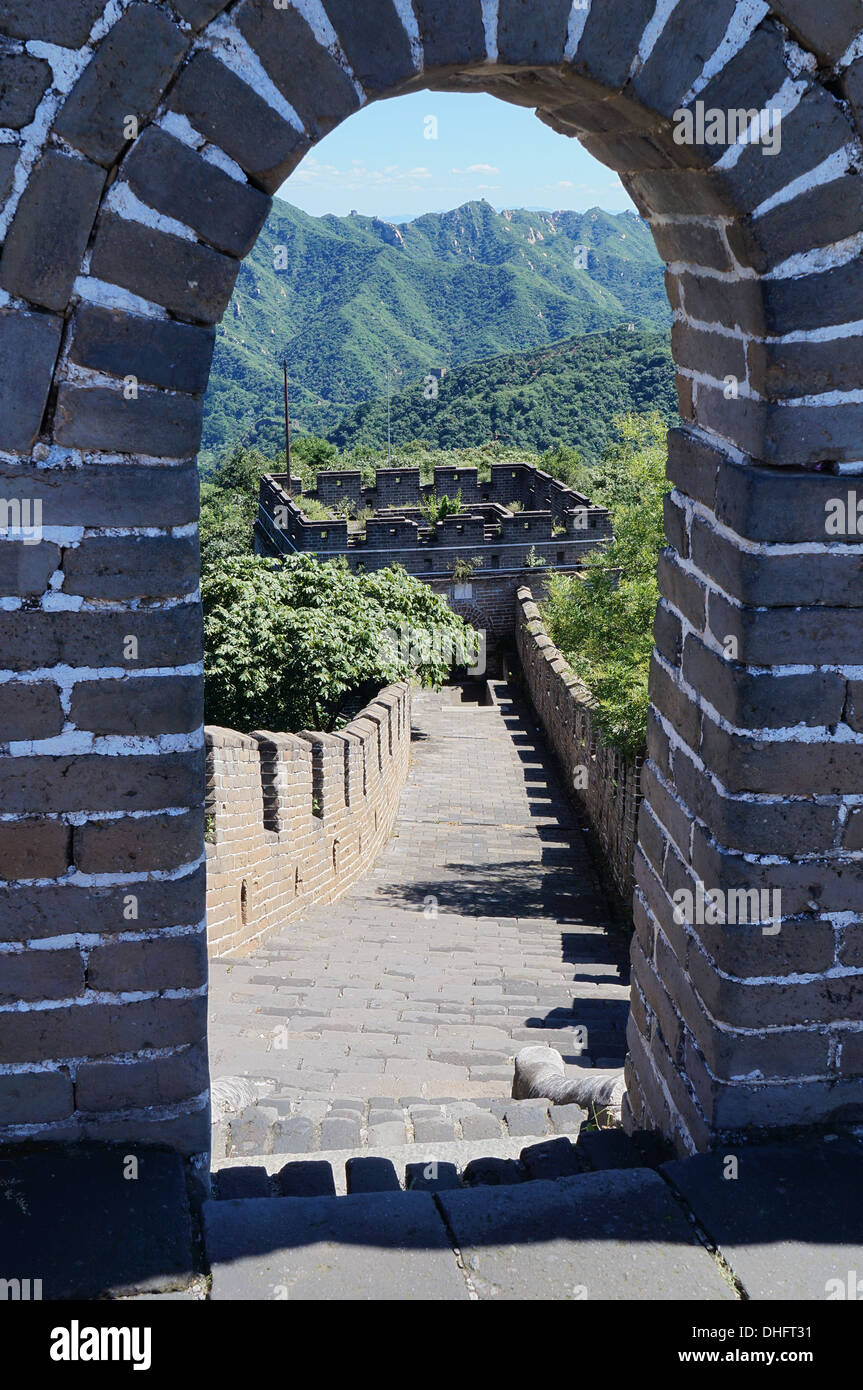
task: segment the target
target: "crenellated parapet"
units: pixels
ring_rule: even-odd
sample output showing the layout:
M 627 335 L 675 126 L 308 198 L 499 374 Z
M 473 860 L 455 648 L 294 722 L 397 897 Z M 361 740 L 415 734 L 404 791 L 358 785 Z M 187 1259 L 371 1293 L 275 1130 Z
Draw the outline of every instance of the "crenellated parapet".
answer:
M 297 734 L 257 731 L 248 735 L 217 727 L 206 728 L 206 823 L 208 948 L 211 957 L 241 956 L 259 944 L 270 932 L 301 915 L 311 905 L 334 901 L 370 867 L 389 834 L 409 765 L 411 706 L 409 686 L 400 684 L 387 687 L 346 726 L 333 734 L 305 730 Z

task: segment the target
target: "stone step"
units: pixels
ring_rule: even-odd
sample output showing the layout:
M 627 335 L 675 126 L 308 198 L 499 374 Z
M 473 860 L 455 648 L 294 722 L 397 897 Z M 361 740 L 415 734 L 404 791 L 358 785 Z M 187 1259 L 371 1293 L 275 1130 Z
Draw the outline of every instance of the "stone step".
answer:
M 484 1158 L 523 1163 L 526 1181 L 466 1186 L 459 1176 L 476 1155 L 450 1158 L 438 1151 L 438 1186 L 428 1191 L 414 1165 L 428 1155 L 407 1145 L 397 1171 L 414 1179 L 410 1190 L 335 1196 L 332 1165 L 319 1158 L 288 1163 L 294 1193 L 305 1175 L 307 1196 L 204 1201 L 205 1250 L 198 1239 L 197 1183 L 178 1154 L 142 1149 L 135 1158 L 137 1181 L 129 1181 L 129 1145 L 9 1147 L 0 1159 L 0 1194 L 7 1193 L 0 1229 L 0 1269 L 29 1287 L 21 1299 L 202 1299 L 212 1264 L 214 1298 L 391 1298 L 695 1299 L 733 1296 L 737 1287 L 749 1300 L 816 1301 L 859 1297 L 856 1271 L 863 1269 L 863 1137 L 811 1134 L 805 1144 L 734 1145 L 740 1180 L 732 1181 L 727 1150 L 663 1163 L 658 1175 L 646 1164 L 549 1180 L 556 1139 L 498 1148 Z M 575 1156 L 581 1160 L 603 1141 L 618 1144 L 619 1131 L 582 1132 Z M 247 1165 L 278 1170 L 280 1160 L 270 1155 Z M 261 1189 L 253 1173 L 247 1190 Z M 334 1156 L 344 1175 L 345 1154 Z
M 637 1141 L 618 1129 L 587 1132 L 574 1136 L 506 1137 L 490 1140 L 406 1144 L 382 1148 L 317 1152 L 313 1158 L 284 1161 L 284 1155 L 260 1155 L 213 1161 L 212 1184 L 214 1199 L 343 1195 L 374 1191 L 417 1190 L 436 1191 L 480 1185 L 503 1185 L 563 1177 L 586 1171 L 620 1170 L 656 1166 L 669 1157 L 661 1142 L 642 1137 Z
M 403 1097 L 399 1102 L 388 1098 L 340 1097 L 303 1098 L 277 1094 L 265 1096 L 236 1114 L 225 1116 L 214 1123 L 212 1152 L 214 1163 L 262 1154 L 282 1156 L 319 1153 L 330 1150 L 376 1150 L 413 1144 L 447 1144 L 463 1141 L 503 1141 L 528 1137 L 540 1138 L 555 1135 L 577 1135 L 588 1115 L 576 1105 L 553 1106 L 545 1100 L 467 1100 Z
M 237 1160 L 213 1160 L 212 1179 L 215 1198 L 226 1200 L 239 1197 L 267 1197 L 335 1194 L 346 1195 L 350 1190 L 347 1174 L 359 1163 L 389 1163 L 395 1171 L 400 1189 L 408 1190 L 418 1170 L 427 1175 L 422 1185 L 438 1186 L 435 1180 L 442 1170 L 446 1176 L 454 1168 L 461 1186 L 466 1171 L 472 1163 L 477 1166 L 467 1175 L 470 1182 L 487 1169 L 493 1175 L 495 1165 L 520 1163 L 522 1153 L 532 1145 L 523 1138 L 509 1138 L 499 1140 L 457 1141 L 430 1145 L 413 1143 L 385 1148 L 329 1151 L 285 1162 L 285 1155 L 256 1155 Z M 500 1174 L 509 1172 L 513 1181 L 528 1180 L 528 1169 L 500 1168 Z M 540 1138 L 532 1143 L 555 1142 Z M 565 1143 L 575 1152 L 569 1140 Z
M 714 1256 L 700 1243 L 694 1226 L 661 1176 L 647 1169 L 627 1169 L 496 1186 L 482 1185 L 455 1189 L 365 1192 L 346 1197 L 331 1196 L 209 1201 L 203 1207 L 204 1242 L 212 1277 L 211 1300 L 404 1301 L 661 1299 L 734 1300 L 739 1295 Z

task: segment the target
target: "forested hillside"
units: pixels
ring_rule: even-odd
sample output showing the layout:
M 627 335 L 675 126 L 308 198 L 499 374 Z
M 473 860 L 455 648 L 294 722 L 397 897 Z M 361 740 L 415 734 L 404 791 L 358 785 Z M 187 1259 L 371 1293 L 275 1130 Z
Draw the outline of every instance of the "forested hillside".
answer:
M 385 394 L 389 351 L 395 391 L 439 367 L 454 368 L 511 353 L 545 348 L 567 339 L 633 322 L 637 329 L 668 327 L 669 317 L 661 265 L 647 227 L 634 213 L 496 211 L 486 202 L 472 202 L 445 214 L 429 214 L 399 226 L 362 216 L 314 218 L 278 199 L 255 247 L 241 269 L 234 296 L 219 331 L 207 401 L 203 446 L 204 460 L 234 441 L 266 433 L 280 418 L 280 363 L 288 357 L 296 426 L 309 433 L 330 435 L 358 405 Z
M 434 384 L 421 380 L 391 401 L 391 435 L 394 446 L 421 439 L 438 448 L 474 447 L 493 440 L 542 452 L 559 440 L 578 449 L 586 463 L 597 460 L 611 436 L 614 416 L 630 412 L 641 414 L 657 409 L 668 425 L 677 417 L 677 402 L 673 363 L 667 338 L 663 333 L 619 329 L 565 341 L 534 352 L 504 355 L 456 369 Z M 379 399 L 355 408 L 329 436 L 343 450 L 367 444 L 381 449 L 387 442 L 387 400 Z M 279 440 L 266 440 L 272 448 Z

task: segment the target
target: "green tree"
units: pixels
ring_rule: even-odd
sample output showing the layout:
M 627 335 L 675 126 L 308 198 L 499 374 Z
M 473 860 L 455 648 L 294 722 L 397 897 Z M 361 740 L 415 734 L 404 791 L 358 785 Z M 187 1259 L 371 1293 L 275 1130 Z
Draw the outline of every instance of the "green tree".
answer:
M 429 587 L 397 566 L 369 574 L 352 574 L 344 560 L 322 562 L 307 554 L 296 554 L 281 562 L 261 556 L 230 557 L 214 565 L 202 578 L 205 625 L 205 693 L 207 721 L 244 731 L 260 728 L 295 731 L 307 728 L 330 730 L 339 723 L 345 704 L 358 695 L 370 695 L 387 683 L 407 679 L 438 686 L 448 677 L 454 655 L 464 653 L 468 659 L 474 646 L 474 632 Z
M 274 465 L 259 450 L 238 444 L 223 454 L 201 485 L 201 570 L 206 571 L 213 565 L 233 555 L 247 554 L 251 551 L 260 475 L 274 469 Z
M 558 439 L 555 444 L 541 455 L 540 466 L 553 477 L 561 481 L 574 490 L 584 494 L 592 485 L 592 471 L 584 462 L 579 450 L 566 445 Z
M 256 495 L 260 476 L 265 472 L 272 471 L 273 465 L 268 456 L 258 449 L 241 444 L 236 444 L 224 453 L 207 476 L 207 480 L 220 490 L 227 492 Z
M 318 469 L 322 471 L 339 466 L 339 451 L 336 445 L 325 439 L 310 435 L 297 437 L 291 440 L 292 469 L 296 470 L 297 463 L 301 465 L 313 475 Z
M 646 416 L 629 415 L 615 420 L 620 442 L 608 448 L 600 464 L 591 473 L 591 499 L 609 507 L 614 523 L 614 540 L 607 547 L 589 553 L 582 575 L 550 575 L 543 613 L 549 634 L 597 701 L 597 723 L 606 740 L 631 757 L 643 749 L 646 733 L 649 664 L 653 645 L 653 621 L 658 600 L 657 557 L 665 543 L 662 499 L 671 486 L 666 479 L 666 426 L 658 411 Z

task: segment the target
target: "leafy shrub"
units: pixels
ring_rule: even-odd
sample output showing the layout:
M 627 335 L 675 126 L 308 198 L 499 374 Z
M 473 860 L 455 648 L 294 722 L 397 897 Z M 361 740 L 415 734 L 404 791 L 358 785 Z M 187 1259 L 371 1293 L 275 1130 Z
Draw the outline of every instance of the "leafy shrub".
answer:
M 646 735 L 649 663 L 653 645 L 653 623 L 658 599 L 657 556 L 664 543 L 663 497 L 671 486 L 665 478 L 666 430 L 662 417 L 656 412 L 646 416 L 624 416 L 616 420 L 621 442 L 608 448 L 602 462 L 591 471 L 591 499 L 610 508 L 614 524 L 614 540 L 605 548 L 589 552 L 582 575 L 551 574 L 542 611 L 550 636 L 597 701 L 596 721 L 605 739 L 630 757 L 642 751 Z
M 454 498 L 445 494 L 438 496 L 434 495 L 420 500 L 420 510 L 431 527 L 433 535 L 439 521 L 450 515 L 455 515 L 461 511 L 461 489 Z
M 303 496 L 296 501 L 306 519 L 310 521 L 324 521 L 333 519 L 334 514 L 332 509 L 315 498 Z
M 456 584 L 462 584 L 469 583 L 477 569 L 482 567 L 483 561 L 483 556 L 475 556 L 470 560 L 466 560 L 460 557 L 455 562 L 452 573 L 452 581 Z
M 450 674 L 447 647 L 470 652 L 474 633 L 432 589 L 397 566 L 367 574 L 352 574 L 344 560 L 323 562 L 308 554 L 294 554 L 282 562 L 263 556 L 231 557 L 212 566 L 202 578 L 205 630 L 205 692 L 207 721 L 243 731 L 258 729 L 295 732 L 304 728 L 330 730 L 338 724 L 345 703 L 397 680 L 414 679 L 425 685 L 440 685 Z M 390 634 L 404 631 L 433 635 L 437 640 L 418 643 L 392 642 Z

